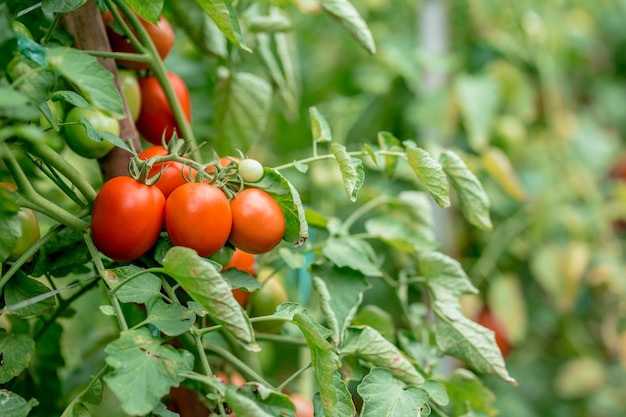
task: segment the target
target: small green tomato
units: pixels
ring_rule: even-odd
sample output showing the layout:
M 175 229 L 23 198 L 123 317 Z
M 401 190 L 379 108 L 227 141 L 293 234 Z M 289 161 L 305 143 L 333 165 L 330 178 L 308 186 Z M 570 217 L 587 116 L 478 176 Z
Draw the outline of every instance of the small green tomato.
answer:
M 238 163 L 238 172 L 242 179 L 246 182 L 257 182 L 261 180 L 264 174 L 264 167 L 258 160 L 247 158 Z

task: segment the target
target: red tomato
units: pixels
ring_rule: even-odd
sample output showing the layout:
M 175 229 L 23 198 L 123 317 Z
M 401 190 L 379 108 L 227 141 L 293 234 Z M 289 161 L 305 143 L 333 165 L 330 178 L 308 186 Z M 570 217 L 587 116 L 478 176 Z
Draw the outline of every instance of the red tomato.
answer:
M 236 195 L 231 201 L 232 217 L 232 228 L 229 240 L 236 247 L 253 254 L 258 254 L 268 252 L 280 243 L 286 228 L 286 221 L 278 203 L 265 191 L 255 188 L 247 188 Z
M 155 184 L 162 192 L 166 198 L 170 195 L 173 190 L 187 182 L 186 179 L 195 177 L 196 170 L 178 161 L 169 161 L 166 162 L 154 164 L 148 174 L 148 179 L 153 177 L 162 171 L 160 178 Z M 162 145 L 155 145 L 141 152 L 138 157 L 142 160 L 146 160 L 152 157 L 168 155 L 167 151 Z
M 94 202 L 91 219 L 91 229 L 94 242 L 98 249 L 107 256 L 118 261 L 128 261 L 136 259 L 148 251 L 157 240 L 162 229 L 164 218 L 165 199 L 161 191 L 156 187 L 148 186 L 135 180 L 131 177 L 121 176 L 107 180 L 99 191 Z
M 506 357 L 511 351 L 512 347 L 507 335 L 504 325 L 496 318 L 488 307 L 484 307 L 479 314 L 476 320 L 482 326 L 493 331 L 495 335 L 495 340 L 503 356 Z
M 233 268 L 246 272 L 255 277 L 256 273 L 255 256 L 240 249 L 236 248 L 230 260 L 221 270 L 224 271 Z M 250 292 L 238 288 L 234 288 L 232 291 L 234 297 L 242 307 L 245 307 L 250 296 Z
M 174 42 L 174 32 L 170 24 L 165 17 L 161 16 L 156 25 L 149 22 L 138 16 L 139 19 L 155 46 L 159 55 L 162 60 L 166 58 L 171 50 Z M 122 34 L 116 32 L 113 25 L 114 18 L 110 11 L 106 11 L 102 16 L 106 29 L 107 36 L 108 36 L 112 51 L 116 52 L 131 53 L 137 53 L 131 44 L 127 37 Z M 148 68 L 148 65 L 142 62 L 127 60 L 118 60 L 119 64 L 131 69 L 138 70 L 144 70 Z
M 162 89 L 156 77 L 154 76 L 143 77 L 138 79 L 141 92 L 141 101 L 142 105 L 136 124 L 138 130 L 143 137 L 152 144 L 161 145 L 164 136 L 166 142 L 169 142 L 175 130 L 179 133 L 180 129 L 176 122 L 174 114 Z M 186 85 L 182 79 L 175 73 L 169 72 L 168 77 L 187 121 L 191 120 L 191 104 L 188 90 Z
M 229 202 L 225 194 L 218 188 L 206 183 L 199 183 L 189 182 L 175 189 L 167 199 L 165 207 L 165 222 L 168 235 L 173 245 L 187 247 L 195 250 L 200 256 L 205 257 L 219 251 L 227 241 L 231 230 L 232 218 Z

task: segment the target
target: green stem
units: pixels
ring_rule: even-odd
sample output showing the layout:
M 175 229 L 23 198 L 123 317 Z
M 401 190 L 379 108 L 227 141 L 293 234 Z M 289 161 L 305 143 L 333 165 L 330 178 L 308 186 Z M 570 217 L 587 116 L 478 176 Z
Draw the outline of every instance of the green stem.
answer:
M 278 391 L 282 391 L 285 388 L 293 381 L 306 371 L 312 367 L 312 362 L 309 362 L 308 364 L 303 367 L 302 367 L 295 372 L 291 375 L 276 388 Z
M 58 25 L 62 15 L 61 13 L 56 13 L 58 14 L 55 14 L 51 23 L 43 37 L 40 44 L 44 45 L 49 41 L 54 32 L 54 31 Z
M 247 378 L 258 382 L 273 390 L 277 390 L 266 379 L 229 351 L 225 349 L 215 345 L 211 345 L 206 348 L 212 351 L 226 360 L 244 374 Z
M 211 376 L 212 372 L 210 364 L 203 345 L 202 338 L 202 334 L 196 330 L 200 330 L 192 326 L 191 332 L 192 336 L 193 336 L 200 359 L 201 364 L 204 372 L 207 376 Z
M 278 334 L 266 333 L 255 333 L 255 338 L 258 340 L 270 341 L 285 344 L 287 344 L 304 347 L 307 346 L 306 340 L 300 337 L 288 336 Z
M 91 378 L 91 380 L 87 386 L 70 402 L 62 414 L 63 415 L 75 415 L 70 411 L 73 409 L 77 402 L 81 400 L 84 394 L 89 392 L 92 388 L 95 383 L 99 380 L 107 373 L 109 369 L 108 365 L 105 365 L 95 376 Z
M 384 194 L 369 201 L 358 208 L 351 213 L 349 217 L 347 217 L 343 223 L 342 230 L 341 230 L 343 235 L 347 235 L 351 226 L 361 217 L 378 206 L 383 204 L 387 202 L 387 198 Z
M 147 64 L 151 61 L 150 55 L 146 55 L 137 53 L 130 53 L 116 52 L 93 50 L 85 50 L 85 52 L 95 57 L 106 58 L 110 58 L 118 60 L 123 60 L 141 62 Z
M 318 155 L 315 151 L 313 156 L 288 163 L 274 167 L 272 168 L 278 171 L 285 169 L 292 168 L 296 166 L 296 165 L 307 164 L 318 161 L 328 159 L 336 159 L 335 154 L 329 153 Z M 393 156 L 402 158 L 406 158 L 406 153 L 403 151 L 393 151 L 381 150 L 376 152 L 377 154 L 385 156 Z M 369 154 L 365 151 L 351 151 L 346 153 L 351 156 L 366 156 Z

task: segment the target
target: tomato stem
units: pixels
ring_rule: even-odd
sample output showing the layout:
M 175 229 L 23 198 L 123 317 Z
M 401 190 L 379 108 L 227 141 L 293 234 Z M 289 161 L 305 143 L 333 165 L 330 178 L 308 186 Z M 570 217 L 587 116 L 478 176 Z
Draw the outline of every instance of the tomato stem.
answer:
M 262 376 L 250 367 L 236 356 L 226 349 L 213 344 L 207 347 L 207 349 L 212 351 L 230 363 L 236 368 L 240 371 L 251 380 L 253 380 L 273 390 L 277 389 L 271 384 Z

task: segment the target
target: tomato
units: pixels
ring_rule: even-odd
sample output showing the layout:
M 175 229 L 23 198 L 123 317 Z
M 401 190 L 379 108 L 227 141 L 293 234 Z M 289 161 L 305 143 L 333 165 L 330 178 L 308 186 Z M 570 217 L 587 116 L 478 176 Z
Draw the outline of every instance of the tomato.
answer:
M 263 283 L 262 287 L 258 290 L 252 293 L 249 300 L 251 316 L 265 316 L 274 314 L 276 310 L 277 306 L 288 301 L 288 295 L 284 287 L 282 276 L 275 274 L 271 268 L 263 268 L 258 273 L 257 279 Z M 267 332 L 274 332 L 280 329 L 283 323 L 279 321 L 269 321 L 267 322 L 260 322 L 254 323 L 255 329 Z
M 291 401 L 294 405 L 296 410 L 295 417 L 314 417 L 314 407 L 312 401 L 308 398 L 301 394 L 297 393 L 292 393 L 287 395 Z
M 246 272 L 254 277 L 256 274 L 255 255 L 245 252 L 240 249 L 236 248 L 230 260 L 221 270 L 224 271 L 233 268 Z M 234 297 L 242 307 L 245 307 L 249 298 L 250 294 L 249 292 L 235 287 L 232 291 Z
M 511 351 L 512 347 L 507 335 L 505 327 L 494 315 L 489 307 L 484 307 L 479 314 L 476 320 L 479 324 L 488 329 L 493 331 L 495 336 L 495 340 L 503 356 L 506 357 Z
M 138 16 L 139 19 L 154 44 L 159 55 L 162 60 L 166 58 L 171 50 L 174 42 L 174 32 L 168 20 L 163 16 L 160 17 L 156 25 L 153 24 Z M 106 27 L 106 32 L 113 52 L 135 53 L 136 51 L 128 39 L 122 34 L 115 31 L 114 18 L 110 11 L 106 11 L 102 16 L 104 22 Z M 144 70 L 148 68 L 148 65 L 142 62 L 127 60 L 117 60 L 118 64 L 134 70 Z
M 21 230 L 12 249 L 11 250 L 8 257 L 9 260 L 16 260 L 20 257 L 40 239 L 40 229 L 38 219 L 35 213 L 32 209 L 21 207 L 17 213 L 17 216 L 20 224 Z M 6 183 L 0 183 L 0 187 L 1 187 L 11 192 L 18 190 L 14 184 Z
M 286 221 L 278 203 L 265 191 L 255 188 L 247 188 L 237 194 L 231 201 L 232 215 L 232 229 L 229 241 L 235 246 L 249 253 L 258 254 L 268 252 L 280 243 L 286 228 Z
M 195 250 L 200 256 L 205 257 L 219 251 L 227 241 L 231 230 L 232 218 L 228 197 L 218 187 L 205 183 L 189 182 L 175 189 L 167 199 L 165 207 L 165 222 L 167 233 L 173 245 L 187 247 Z
M 264 174 L 264 169 L 261 163 L 254 159 L 247 158 L 238 163 L 238 172 L 242 179 L 246 182 L 257 182 L 261 180 Z
M 147 177 L 151 178 L 161 172 L 161 176 L 155 185 L 160 189 L 166 198 L 170 195 L 173 190 L 186 183 L 188 178 L 192 178 L 196 175 L 196 170 L 178 161 L 167 161 L 169 162 L 158 163 L 153 165 Z M 152 157 L 161 156 L 165 156 L 168 154 L 166 149 L 160 145 L 156 145 L 146 149 L 138 155 L 139 159 L 146 160 Z
M 51 148 L 57 152 L 63 150 L 65 146 L 65 142 L 55 129 L 48 119 L 41 112 L 40 117 L 40 126 L 42 130 L 46 131 L 46 142 Z M 60 130 L 61 126 L 58 126 L 65 120 L 65 110 L 61 101 L 48 100 L 47 104 L 55 123 Z
M 118 76 L 121 89 L 127 104 L 130 115 L 133 121 L 137 121 L 141 107 L 141 93 L 137 77 L 133 71 L 127 70 L 118 70 Z
M 138 79 L 141 93 L 141 101 L 142 105 L 136 125 L 138 130 L 145 139 L 152 144 L 159 145 L 163 143 L 163 136 L 167 144 L 175 131 L 180 130 L 176 122 L 174 114 L 160 85 L 156 77 L 152 76 L 144 77 Z M 188 90 L 183 80 L 176 73 L 169 72 L 168 77 L 184 113 L 186 119 L 190 122 L 191 116 L 191 105 Z
M 149 250 L 157 240 L 162 229 L 164 217 L 165 198 L 159 188 L 141 183 L 130 177 L 124 176 L 119 176 L 106 181 L 99 191 L 94 202 L 91 219 L 91 231 L 95 245 L 101 252 L 112 259 L 119 261 L 131 261 L 141 256 Z
M 105 141 L 98 142 L 90 138 L 87 134 L 86 129 L 80 122 L 81 117 L 85 117 L 89 122 L 93 128 L 119 136 L 120 130 L 119 124 L 117 120 L 99 111 L 75 107 L 68 112 L 65 120 L 65 124 L 63 128 L 65 138 L 68 145 L 75 153 L 86 158 L 100 158 L 106 155 L 114 146 L 111 142 Z

